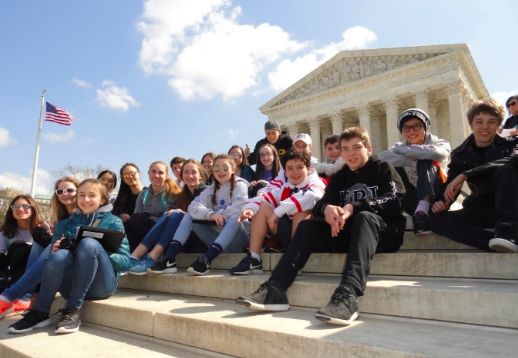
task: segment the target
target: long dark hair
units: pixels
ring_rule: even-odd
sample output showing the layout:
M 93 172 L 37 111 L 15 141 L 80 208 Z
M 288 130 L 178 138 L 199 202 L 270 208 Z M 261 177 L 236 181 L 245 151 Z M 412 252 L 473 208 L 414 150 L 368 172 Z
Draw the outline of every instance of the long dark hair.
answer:
M 257 152 L 255 178 L 254 178 L 256 181 L 261 179 L 262 173 L 264 172 L 265 168 L 261 161 L 260 160 L 260 150 L 264 147 L 268 147 L 271 149 L 274 158 L 272 166 L 272 179 L 276 178 L 281 167 L 279 155 L 277 150 L 272 144 L 268 143 L 266 143 L 261 146 Z
M 187 184 L 185 184 L 180 193 L 178 197 L 177 203 L 177 208 L 187 212 L 188 207 L 192 201 Z M 184 168 L 186 164 L 195 164 L 198 170 L 200 178 L 200 183 L 206 182 L 208 178 L 208 175 L 206 171 L 198 161 L 194 159 L 187 159 L 182 165 L 180 177 L 183 181 Z
M 18 226 L 17 220 L 18 219 L 14 218 L 13 210 L 11 207 L 17 200 L 22 199 L 26 201 L 31 205 L 30 228 L 32 234 L 33 229 L 41 225 L 43 221 L 40 216 L 39 209 L 35 200 L 31 196 L 25 195 L 17 195 L 11 202 L 8 208 L 5 219 L 4 223 L 0 226 L 0 230 L 5 238 L 13 238 L 16 234 Z
M 230 152 L 234 149 L 239 149 L 241 153 L 242 157 L 242 162 L 240 166 L 238 168 L 240 171 L 244 166 L 248 167 L 250 166 L 247 158 L 244 153 L 243 149 L 238 145 L 232 145 L 229 150 L 227 154 L 231 155 L 230 154 Z
M 129 166 L 134 167 L 140 174 L 140 170 L 136 164 L 129 162 L 122 166 L 120 170 L 121 182 L 117 197 L 113 204 L 113 208 L 112 212 L 117 215 L 121 209 L 126 207 L 130 196 L 133 195 L 130 187 L 123 179 L 123 170 Z M 128 213 L 129 215 L 134 214 L 132 213 Z
M 109 170 L 102 170 L 97 177 L 98 181 L 104 174 L 110 174 L 112 176 L 114 185 L 113 184 L 113 189 L 115 189 L 117 185 L 117 177 L 116 173 L 113 172 Z
M 236 165 L 233 159 L 233 158 L 228 155 L 224 154 L 219 154 L 214 160 L 214 164 L 217 160 L 222 159 L 227 160 L 230 166 L 231 174 L 230 182 L 231 186 L 230 193 L 230 198 L 232 201 L 233 190 L 235 186 L 236 177 L 234 172 L 235 170 Z M 214 175 L 214 193 L 211 201 L 213 205 L 216 205 L 216 193 L 220 186 L 220 184 L 218 180 L 217 180 Z

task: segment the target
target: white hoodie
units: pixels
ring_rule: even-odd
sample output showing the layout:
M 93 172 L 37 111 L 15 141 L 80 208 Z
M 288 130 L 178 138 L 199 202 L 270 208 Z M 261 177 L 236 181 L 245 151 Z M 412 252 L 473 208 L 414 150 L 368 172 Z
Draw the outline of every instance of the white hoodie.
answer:
M 220 187 L 216 193 L 216 205 L 212 205 L 212 198 L 214 194 L 215 183 L 213 183 L 191 202 L 188 208 L 188 213 L 196 220 L 210 220 L 210 216 L 215 213 L 221 214 L 229 217 L 233 215 L 238 215 L 242 212 L 244 203 L 248 198 L 248 189 L 246 183 L 246 181 L 238 177 L 236 177 L 235 185 L 233 190 L 232 197 L 230 197 L 230 182 Z

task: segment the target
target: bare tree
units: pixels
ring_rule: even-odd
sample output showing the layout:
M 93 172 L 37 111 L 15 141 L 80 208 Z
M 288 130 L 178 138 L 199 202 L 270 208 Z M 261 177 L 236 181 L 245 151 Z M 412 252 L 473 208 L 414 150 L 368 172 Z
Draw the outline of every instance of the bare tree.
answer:
M 80 181 L 89 178 L 96 178 L 98 174 L 102 171 L 106 169 L 103 165 L 97 165 L 96 167 L 92 167 L 85 165 L 75 165 L 68 163 L 60 168 L 54 169 L 50 172 L 53 178 L 57 179 L 68 176 L 74 177 Z

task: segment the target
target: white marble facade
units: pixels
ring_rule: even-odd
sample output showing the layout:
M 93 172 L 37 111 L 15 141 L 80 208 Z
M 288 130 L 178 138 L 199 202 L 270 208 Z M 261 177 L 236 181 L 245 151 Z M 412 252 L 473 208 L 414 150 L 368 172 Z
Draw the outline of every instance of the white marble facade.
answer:
M 475 98 L 490 97 L 466 44 L 429 46 L 349 51 L 341 52 L 259 108 L 271 120 L 276 120 L 292 137 L 301 132 L 310 133 L 313 143 L 313 156 L 323 160 L 323 139 L 332 134 L 340 134 L 345 128 L 358 125 L 368 129 L 375 154 L 402 139 L 396 125 L 399 114 L 407 108 L 417 107 L 426 111 L 431 117 L 431 132 L 449 141 L 455 149 L 470 133 L 465 113 Z

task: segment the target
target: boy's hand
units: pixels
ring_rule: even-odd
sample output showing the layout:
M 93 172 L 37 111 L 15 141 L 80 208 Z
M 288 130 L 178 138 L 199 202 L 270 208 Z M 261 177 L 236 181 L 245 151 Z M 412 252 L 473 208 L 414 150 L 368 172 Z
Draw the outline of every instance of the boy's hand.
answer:
M 448 210 L 450 201 L 443 202 L 445 201 L 438 201 L 433 204 L 431 209 L 433 213 L 439 213 L 443 211 Z
M 251 151 L 249 146 L 247 145 L 249 144 L 244 145 L 246 146 L 244 152 L 246 157 L 249 157 Z
M 274 232 L 276 231 L 279 219 L 278 215 L 274 214 L 276 213 L 271 213 L 273 214 L 267 220 L 269 228 Z
M 227 221 L 227 217 L 225 215 L 213 213 L 210 217 L 210 219 L 216 222 L 217 226 L 224 226 Z
M 444 198 L 449 201 L 451 202 L 455 200 L 456 195 L 460 190 L 463 184 L 467 179 L 467 177 L 463 174 L 459 174 L 453 181 L 449 183 L 444 194 Z
M 238 218 L 237 221 L 237 223 L 239 223 L 247 219 L 251 219 L 253 215 L 253 210 L 251 209 L 245 209 Z
M 324 213 L 326 222 L 331 226 L 331 237 L 337 237 L 339 232 L 343 229 L 346 219 L 346 212 L 341 207 L 332 205 L 328 205 L 325 209 Z

